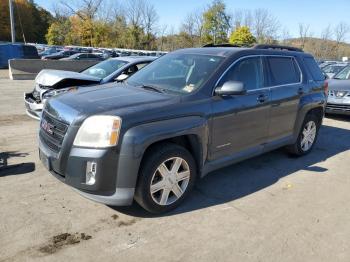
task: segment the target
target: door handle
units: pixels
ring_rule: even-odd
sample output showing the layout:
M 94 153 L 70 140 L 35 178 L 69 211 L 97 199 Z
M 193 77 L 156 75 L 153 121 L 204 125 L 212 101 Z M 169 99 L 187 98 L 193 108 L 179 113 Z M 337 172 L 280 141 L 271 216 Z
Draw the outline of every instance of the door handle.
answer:
M 268 97 L 266 95 L 262 94 L 257 97 L 257 101 L 260 103 L 262 103 L 266 102 L 266 101 Z
M 304 94 L 304 91 L 302 87 L 301 86 L 298 90 L 298 94 L 300 95 Z

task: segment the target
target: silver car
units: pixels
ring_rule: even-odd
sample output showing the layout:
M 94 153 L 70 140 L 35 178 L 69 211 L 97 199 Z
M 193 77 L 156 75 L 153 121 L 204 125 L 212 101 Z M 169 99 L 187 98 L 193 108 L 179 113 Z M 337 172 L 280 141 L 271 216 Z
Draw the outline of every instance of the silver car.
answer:
M 350 64 L 347 63 L 335 63 L 337 64 L 332 64 L 325 67 L 321 70 L 328 76 L 329 79 L 333 79 L 335 75 L 336 75 L 342 70 Z
M 329 89 L 326 109 L 326 113 L 333 114 L 337 114 L 350 115 L 350 66 L 348 66 L 341 71 L 332 79 L 328 80 Z
M 156 59 L 158 57 L 122 57 L 120 58 L 111 58 L 95 65 L 79 73 L 75 72 L 58 70 L 42 70 L 37 76 L 35 80 L 35 89 L 30 93 L 24 93 L 24 100 L 27 114 L 31 117 L 40 120 L 42 110 L 44 104 L 47 99 L 73 89 L 78 86 L 100 85 L 116 81 L 121 82 L 142 68 Z

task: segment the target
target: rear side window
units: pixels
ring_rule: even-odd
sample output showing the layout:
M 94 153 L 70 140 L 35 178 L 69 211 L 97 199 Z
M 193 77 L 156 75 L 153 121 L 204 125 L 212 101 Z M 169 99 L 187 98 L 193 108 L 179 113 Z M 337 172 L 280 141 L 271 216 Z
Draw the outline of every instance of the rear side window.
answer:
M 315 82 L 316 81 L 321 81 L 325 80 L 325 76 L 323 74 L 321 70 L 317 64 L 314 58 L 310 57 L 306 57 L 305 59 L 304 57 L 304 62 L 306 66 L 307 70 Z
M 301 80 L 301 76 L 300 71 L 296 63 L 294 58 L 286 57 L 268 57 L 267 62 L 269 66 L 270 72 L 269 76 L 270 78 L 270 85 L 273 86 L 283 85 L 290 84 L 299 83 Z

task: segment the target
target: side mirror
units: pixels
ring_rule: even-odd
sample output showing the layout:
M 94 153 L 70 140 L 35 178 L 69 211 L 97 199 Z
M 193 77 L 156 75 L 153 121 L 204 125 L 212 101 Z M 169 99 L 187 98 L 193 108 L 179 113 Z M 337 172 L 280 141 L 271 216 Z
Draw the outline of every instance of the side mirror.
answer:
M 215 93 L 216 95 L 223 96 L 242 95 L 246 94 L 247 92 L 244 86 L 244 83 L 236 81 L 227 81 L 229 82 L 225 82 L 222 87 L 220 87 L 216 88 Z
M 116 79 L 117 82 L 121 82 L 125 80 L 130 76 L 126 74 L 122 74 L 120 75 L 116 78 Z

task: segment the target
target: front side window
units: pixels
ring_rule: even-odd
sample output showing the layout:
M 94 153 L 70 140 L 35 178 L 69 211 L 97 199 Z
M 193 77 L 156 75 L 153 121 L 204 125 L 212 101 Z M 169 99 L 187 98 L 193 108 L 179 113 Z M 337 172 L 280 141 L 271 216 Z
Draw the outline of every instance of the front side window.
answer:
M 284 57 L 268 57 L 267 60 L 268 65 L 270 70 L 269 74 L 270 80 L 270 86 L 274 86 L 299 83 L 301 81 L 301 77 L 299 68 L 298 68 L 294 58 Z
M 224 76 L 218 85 L 221 86 L 226 82 L 231 81 L 237 81 L 243 83 L 246 90 L 253 90 L 258 89 L 263 87 L 263 75 L 262 62 L 260 57 L 254 57 L 252 58 L 248 58 L 240 61 L 229 70 Z
M 166 92 L 181 94 L 190 93 L 200 88 L 210 77 L 218 67 L 224 58 L 219 56 L 204 55 L 198 54 L 169 54 L 156 60 L 140 71 L 136 73 L 127 80 L 128 83 L 135 86 L 154 86 Z

